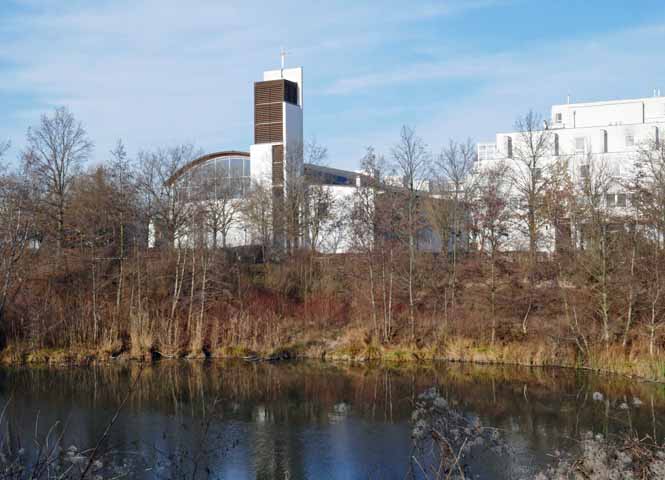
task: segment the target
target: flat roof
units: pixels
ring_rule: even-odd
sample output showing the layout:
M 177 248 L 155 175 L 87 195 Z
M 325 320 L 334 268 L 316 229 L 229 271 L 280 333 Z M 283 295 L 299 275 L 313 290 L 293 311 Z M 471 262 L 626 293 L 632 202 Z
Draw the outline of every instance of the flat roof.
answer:
M 651 97 L 647 97 L 628 99 L 604 100 L 599 101 L 570 103 L 556 104 L 552 105 L 552 108 L 559 107 L 582 107 L 597 106 L 619 104 L 625 104 L 641 102 L 654 101 L 665 101 L 665 97 L 661 96 L 653 96 Z

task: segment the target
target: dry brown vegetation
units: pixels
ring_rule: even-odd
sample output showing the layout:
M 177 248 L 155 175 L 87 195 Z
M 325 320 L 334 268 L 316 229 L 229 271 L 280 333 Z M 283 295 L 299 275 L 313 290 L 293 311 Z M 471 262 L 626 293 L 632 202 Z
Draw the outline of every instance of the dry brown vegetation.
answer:
M 624 187 L 632 193 L 628 215 L 620 216 L 602 203 L 608 187 L 601 165 L 582 179 L 570 179 L 562 168 L 541 169 L 539 151 L 519 152 L 528 168 L 521 171 L 522 195 L 512 202 L 505 189 L 515 176 L 504 165 L 485 172 L 480 181 L 472 175 L 471 144 L 451 144 L 436 161 L 431 161 L 421 140 L 407 128 L 393 153 L 395 171 L 408 187 L 383 191 L 381 174 L 390 171 L 390 165 L 370 149 L 361 164 L 373 181 L 356 190 L 356 207 L 349 221 L 354 253 L 333 256 L 321 254 L 300 238 L 308 227 L 307 218 L 293 222 L 287 251 L 274 250 L 264 192 L 257 187 L 246 204 L 261 246 L 253 251 L 223 248 L 223 242 L 183 241 L 182 228 L 219 229 L 219 221 L 204 216 L 220 212 L 182 210 L 177 187 L 165 181 L 197 154 L 189 145 L 141 154 L 131 163 L 120 143 L 103 166 L 82 168 L 92 144 L 68 111 L 60 109 L 31 132 L 20 170 L 3 172 L 0 184 L 0 317 L 5 361 L 84 362 L 120 356 L 135 358 L 270 355 L 292 354 L 357 359 L 381 358 L 398 361 L 440 358 L 486 362 L 565 365 L 600 369 L 665 380 L 663 317 L 665 310 L 665 156 L 661 145 L 645 145 L 638 174 Z M 558 241 L 555 253 L 539 253 L 543 224 L 576 237 Z M 525 230 L 528 246 L 523 253 L 510 252 L 505 233 L 510 225 Z M 432 253 L 420 248 L 421 232 L 429 228 L 443 238 L 443 251 Z M 148 226 L 151 219 L 164 227 L 160 248 L 147 248 Z M 434 202 L 418 192 L 424 175 L 431 177 L 440 197 Z M 66 132 L 67 149 L 40 134 L 51 130 Z M 537 118 L 528 115 L 520 124 L 525 135 L 541 135 L 532 128 Z M 299 194 L 295 211 L 311 211 L 311 197 Z

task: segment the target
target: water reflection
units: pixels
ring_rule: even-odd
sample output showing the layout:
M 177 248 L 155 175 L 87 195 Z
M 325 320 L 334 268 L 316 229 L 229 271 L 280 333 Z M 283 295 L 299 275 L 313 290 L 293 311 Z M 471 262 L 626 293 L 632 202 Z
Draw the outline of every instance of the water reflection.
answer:
M 474 472 L 486 478 L 512 478 L 528 475 L 547 463 L 553 450 L 570 448 L 578 434 L 590 430 L 606 433 L 629 427 L 662 437 L 661 415 L 665 402 L 663 386 L 640 384 L 566 370 L 485 367 L 450 364 L 404 369 L 302 362 L 273 365 L 238 362 L 165 362 L 144 368 L 136 364 L 70 369 L 0 369 L 0 394 L 3 404 L 12 396 L 7 412 L 14 440 L 20 439 L 24 444 L 34 437 L 36 418 L 38 437 L 59 421 L 63 447 L 94 445 L 137 377 L 136 386 L 111 432 L 108 447 L 144 466 L 143 478 L 174 478 L 197 471 L 201 477 L 244 479 L 406 478 L 412 445 L 410 420 L 418 395 L 434 385 L 453 408 L 478 416 L 483 425 L 500 428 L 514 455 L 478 458 Z

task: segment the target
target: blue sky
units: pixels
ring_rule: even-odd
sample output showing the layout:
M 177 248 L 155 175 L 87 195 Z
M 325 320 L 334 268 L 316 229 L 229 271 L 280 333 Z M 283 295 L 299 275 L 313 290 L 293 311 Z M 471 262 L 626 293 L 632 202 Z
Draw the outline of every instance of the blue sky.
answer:
M 413 125 L 435 154 L 451 139 L 493 140 L 494 133 L 511 129 L 517 116 L 533 109 L 549 116 L 550 104 L 563 103 L 569 93 L 575 102 L 650 95 L 654 88 L 665 88 L 665 3 L 661 1 L 547 1 L 505 0 L 375 1 L 319 1 L 109 0 L 0 0 L 0 138 L 13 141 L 8 160 L 15 160 L 23 146 L 27 127 L 36 124 L 41 113 L 64 104 L 82 121 L 96 145 L 93 162 L 103 162 L 115 141 L 121 137 L 132 155 L 139 150 L 190 142 L 206 150 L 247 149 L 252 141 L 252 81 L 259 80 L 264 69 L 278 68 L 280 45 L 290 52 L 286 65 L 304 67 L 305 135 L 328 147 L 330 165 L 354 169 L 368 144 L 388 154 L 403 124 Z

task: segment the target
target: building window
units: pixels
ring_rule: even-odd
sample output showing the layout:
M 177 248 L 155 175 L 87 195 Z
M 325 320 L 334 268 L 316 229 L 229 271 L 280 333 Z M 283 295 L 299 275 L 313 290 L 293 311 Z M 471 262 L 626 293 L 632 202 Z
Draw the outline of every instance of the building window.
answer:
M 186 176 L 179 180 L 179 185 L 186 190 L 187 198 L 192 201 L 209 200 L 216 200 L 228 196 L 235 197 L 241 197 L 249 190 L 250 182 L 250 160 L 242 157 L 219 157 L 196 167 L 188 172 Z
M 562 114 L 561 112 L 557 112 L 556 114 L 555 112 L 555 123 L 562 123 Z
M 660 140 L 659 135 L 660 133 L 658 125 L 653 127 L 654 135 L 654 141 L 656 146 L 660 145 Z
M 608 151 L 608 134 L 607 130 L 601 130 L 602 154 L 603 153 L 607 153 Z
M 558 134 L 554 134 L 554 154 L 555 156 L 559 156 L 560 152 L 559 151 L 559 136 Z
M 626 135 L 625 140 L 625 146 L 627 147 L 631 147 L 635 145 L 635 139 L 633 135 Z
M 581 165 L 580 168 L 580 174 L 581 178 L 585 179 L 589 177 L 589 165 Z
M 615 194 L 605 194 L 606 204 L 608 207 L 612 207 L 616 205 L 616 198 Z
M 512 138 L 508 136 L 507 138 L 506 136 L 506 154 L 507 158 L 513 158 L 513 151 Z
M 496 148 L 495 144 L 478 144 L 478 161 L 494 160 L 495 156 Z
M 585 153 L 585 138 L 583 137 L 578 137 L 576 138 L 575 139 L 575 149 L 576 153 Z
M 627 202 L 626 201 L 626 194 L 624 193 L 620 193 L 618 194 L 617 195 L 617 200 L 616 202 L 617 206 L 622 207 L 626 207 Z
M 243 159 L 239 158 L 232 158 L 230 164 L 230 172 L 231 172 L 230 176 L 233 178 L 238 178 L 243 176 Z

